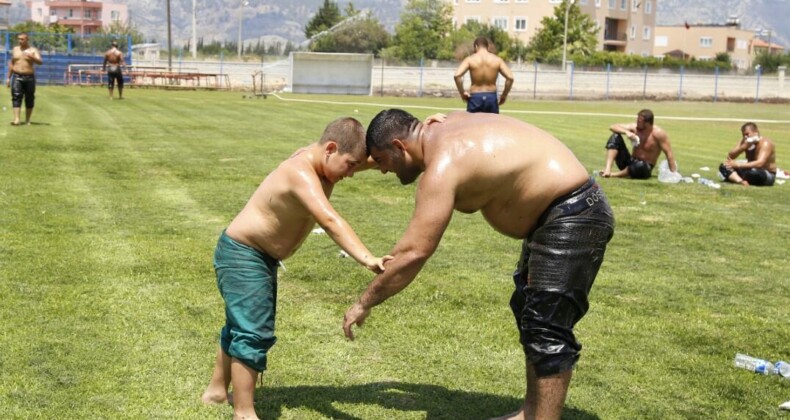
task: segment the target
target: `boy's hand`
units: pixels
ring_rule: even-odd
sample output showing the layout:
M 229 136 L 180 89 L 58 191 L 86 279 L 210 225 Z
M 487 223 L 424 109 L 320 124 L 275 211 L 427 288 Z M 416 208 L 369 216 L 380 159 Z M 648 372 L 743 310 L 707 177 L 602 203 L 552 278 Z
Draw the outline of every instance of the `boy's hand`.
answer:
M 436 122 L 440 122 L 440 123 L 445 121 L 447 116 L 444 114 L 440 113 L 436 113 L 426 118 L 424 124 L 429 125 L 432 123 Z
M 365 309 L 358 303 L 356 303 L 347 310 L 344 316 L 344 321 L 343 328 L 345 336 L 353 342 L 354 338 L 352 327 L 355 324 L 361 327 L 367 317 L 370 313 L 370 309 Z
M 375 273 L 379 274 L 385 271 L 384 263 L 395 258 L 390 255 L 386 255 L 380 258 L 373 257 L 365 260 L 365 267 Z

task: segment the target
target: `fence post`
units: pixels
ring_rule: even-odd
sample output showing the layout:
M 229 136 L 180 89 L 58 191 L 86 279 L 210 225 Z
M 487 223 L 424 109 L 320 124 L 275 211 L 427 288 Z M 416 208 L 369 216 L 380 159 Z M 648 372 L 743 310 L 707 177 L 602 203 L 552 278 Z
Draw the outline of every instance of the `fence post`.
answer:
M 381 79 L 380 92 L 380 96 L 383 97 L 384 95 L 384 76 L 385 58 L 381 56 Z
M 756 70 L 757 75 L 756 80 L 756 86 L 755 101 L 753 102 L 758 103 L 759 101 L 759 91 L 761 75 L 761 66 L 758 65 L 758 66 Z
M 220 50 L 220 66 L 219 73 L 221 77 L 223 74 L 223 67 L 224 55 L 224 51 L 222 50 Z
M 607 100 L 609 99 L 610 79 L 611 67 L 611 63 L 607 63 L 606 72 L 606 88 L 605 99 Z
M 69 33 L 67 35 L 67 54 L 70 55 L 72 54 L 72 35 L 73 34 Z
M 644 65 L 643 85 L 643 98 L 641 99 L 645 99 L 646 98 L 646 94 L 647 76 L 647 65 Z
M 178 56 L 179 64 L 179 68 L 178 70 L 180 74 L 182 70 L 182 62 L 183 52 L 183 48 L 179 48 L 179 58 Z
M 534 69 L 533 88 L 533 99 L 537 98 L 536 97 L 537 82 L 538 68 L 538 63 L 535 59 L 534 64 Z
M 717 65 L 715 68 L 715 72 L 714 91 L 713 102 L 717 102 L 718 86 L 719 72 L 719 68 Z
M 784 92 L 784 85 L 786 73 L 787 66 L 779 66 L 778 69 L 778 76 L 779 90 L 780 94 Z
M 683 82 L 685 66 L 681 65 L 680 70 L 679 88 L 678 93 L 678 100 L 682 102 L 682 94 Z
M 571 61 L 570 61 L 565 65 L 570 64 L 569 73 L 570 71 L 570 78 L 569 83 L 570 81 L 569 92 L 569 100 L 573 100 L 573 91 L 574 71 L 575 67 L 573 62 Z
M 418 97 L 422 96 L 423 81 L 424 63 L 424 57 L 420 57 L 420 71 L 419 82 L 418 93 Z

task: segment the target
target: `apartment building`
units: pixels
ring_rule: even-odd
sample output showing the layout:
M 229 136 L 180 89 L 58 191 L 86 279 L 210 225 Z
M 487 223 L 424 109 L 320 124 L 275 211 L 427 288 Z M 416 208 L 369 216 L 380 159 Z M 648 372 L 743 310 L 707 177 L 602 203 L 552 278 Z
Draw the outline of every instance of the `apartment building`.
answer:
M 7 30 L 9 27 L 9 13 L 11 5 L 11 1 L 7 0 L 0 0 L 0 30 Z
M 751 68 L 753 60 L 758 53 L 769 49 L 773 52 L 783 53 L 783 47 L 759 39 L 754 31 L 742 29 L 737 19 L 731 19 L 725 24 L 704 24 L 665 26 L 658 26 L 656 30 L 654 50 L 654 55 L 659 57 L 672 56 L 683 58 L 693 57 L 699 60 L 714 60 L 717 54 L 722 53 L 729 54 L 733 66 L 741 70 Z
M 129 14 L 127 5 L 123 4 L 97 1 L 79 0 L 40 0 L 38 1 L 31 1 L 27 3 L 31 13 L 31 20 L 46 25 L 57 23 L 74 29 L 75 33 L 82 35 L 90 35 L 99 31 L 102 27 L 107 26 L 114 22 L 120 22 L 128 25 Z
M 656 17 L 656 4 L 658 0 L 575 0 L 575 4 L 585 13 L 591 16 L 599 29 L 598 36 L 598 49 L 608 51 L 616 51 L 644 56 L 653 55 L 653 40 Z M 446 0 L 452 2 L 453 10 L 453 22 L 456 28 L 471 20 L 495 26 L 505 30 L 510 36 L 521 39 L 526 45 L 540 28 L 542 19 L 547 16 L 553 16 L 555 7 L 562 6 L 562 0 Z

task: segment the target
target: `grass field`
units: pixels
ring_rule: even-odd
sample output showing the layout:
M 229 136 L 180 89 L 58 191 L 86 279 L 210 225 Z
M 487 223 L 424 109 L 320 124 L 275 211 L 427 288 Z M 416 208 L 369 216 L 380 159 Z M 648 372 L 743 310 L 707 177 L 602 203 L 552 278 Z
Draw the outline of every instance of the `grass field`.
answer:
M 420 117 L 462 107 L 459 99 L 299 96 L 245 100 L 240 93 L 127 90 L 125 101 L 109 101 L 103 88 L 39 87 L 33 126 L 10 127 L 10 109 L 1 114 L 0 143 L 0 417 L 13 419 L 230 418 L 231 407 L 205 407 L 198 401 L 211 373 L 223 311 L 211 264 L 215 240 L 266 174 L 298 147 L 316 140 L 329 120 L 350 114 L 366 124 L 383 107 L 400 106 Z M 699 418 L 744 419 L 789 418 L 776 407 L 790 398 L 790 379 L 760 376 L 732 367 L 735 352 L 790 361 L 790 199 L 790 184 L 749 189 L 727 184 L 717 191 L 698 184 L 666 185 L 651 181 L 600 180 L 617 217 L 617 229 L 591 295 L 591 309 L 576 329 L 584 348 L 564 411 L 568 419 Z M 256 395 L 258 414 L 268 419 L 482 419 L 517 409 L 524 391 L 524 360 L 508 304 L 520 243 L 497 234 L 477 215 L 455 215 L 436 254 L 409 288 L 375 310 L 352 343 L 341 332 L 342 314 L 372 278 L 364 269 L 344 257 L 327 235 L 312 235 L 279 275 L 278 343 Z M 681 172 L 715 178 L 715 168 L 738 139 L 740 125 L 748 119 L 759 120 L 762 133 L 776 141 L 780 167 L 790 167 L 790 109 L 787 105 L 666 102 L 508 102 L 503 109 L 552 133 L 568 145 L 589 170 L 601 168 L 609 124 L 632 121 L 639 108 L 651 107 L 670 136 Z M 413 209 L 414 186 L 401 186 L 393 176 L 370 171 L 338 184 L 332 201 L 375 254 L 386 253 L 403 232 Z

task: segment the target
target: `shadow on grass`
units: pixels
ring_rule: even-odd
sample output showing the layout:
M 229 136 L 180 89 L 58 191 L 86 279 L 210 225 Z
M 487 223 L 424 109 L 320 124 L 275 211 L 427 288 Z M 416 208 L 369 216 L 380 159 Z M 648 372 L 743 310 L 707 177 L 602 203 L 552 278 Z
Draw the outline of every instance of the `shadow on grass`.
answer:
M 308 386 L 259 388 L 256 397 L 258 415 L 265 419 L 280 419 L 284 407 L 309 410 L 331 419 L 346 420 L 359 420 L 366 419 L 343 411 L 334 404 L 374 405 L 390 410 L 424 412 L 427 420 L 452 419 L 485 419 L 510 413 L 518 409 L 523 402 L 520 398 L 507 397 L 498 395 L 448 389 L 440 386 L 394 382 L 381 382 L 352 386 Z M 596 420 L 599 416 L 580 410 L 566 407 L 563 414 L 563 419 Z

